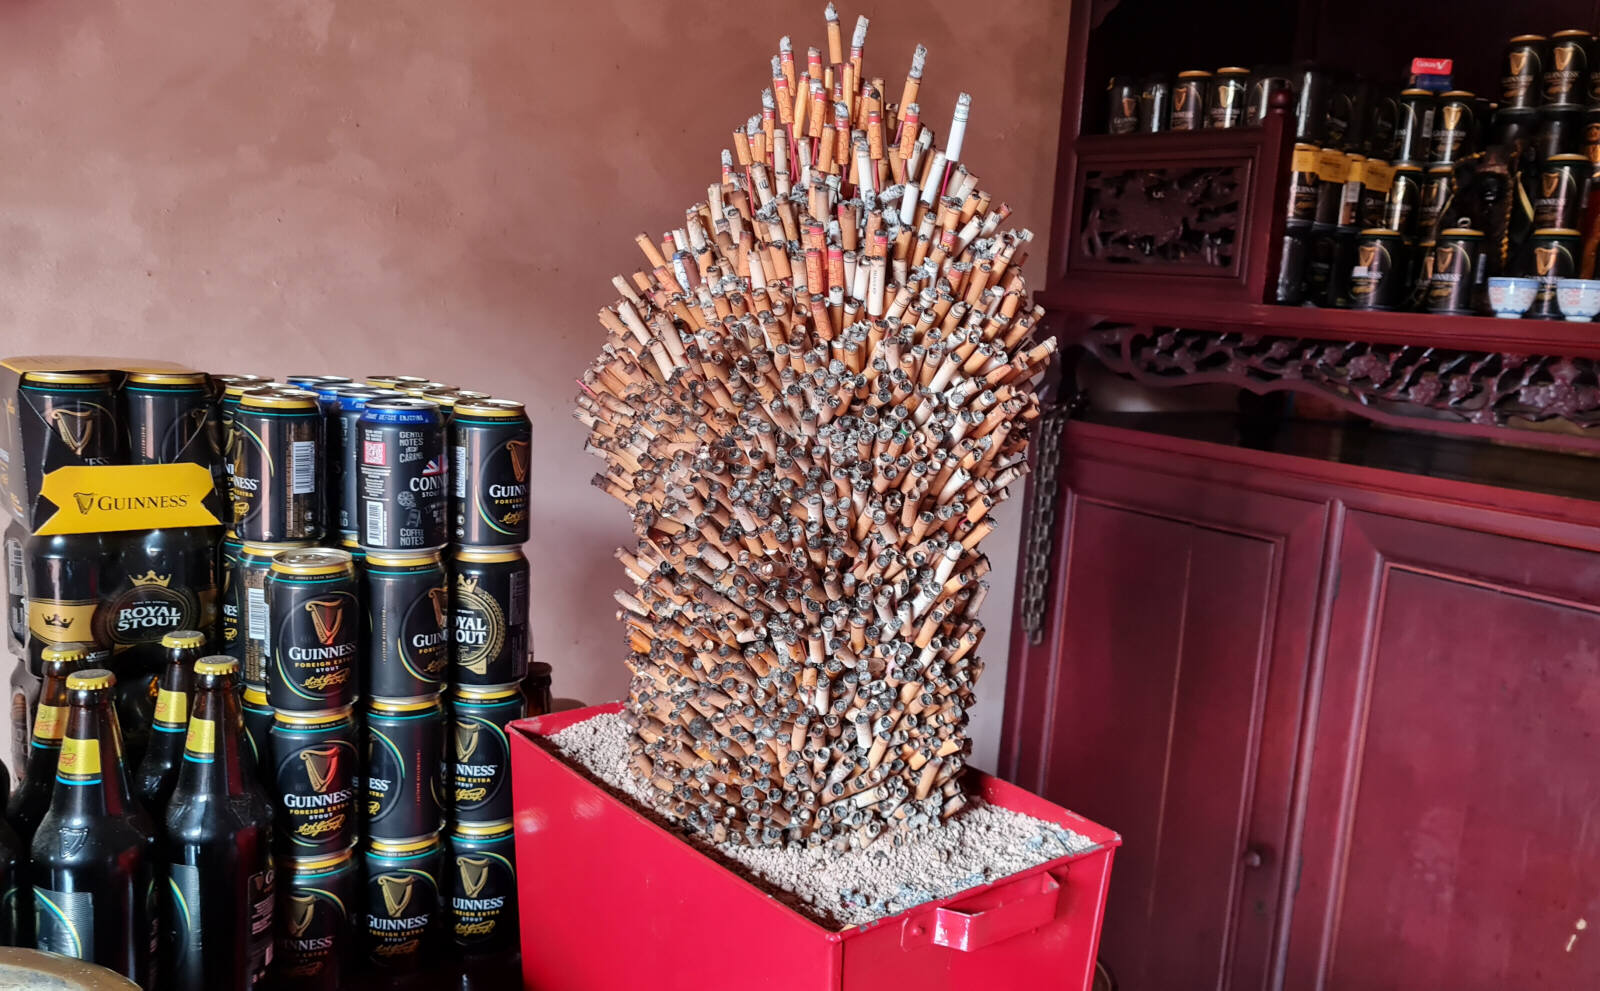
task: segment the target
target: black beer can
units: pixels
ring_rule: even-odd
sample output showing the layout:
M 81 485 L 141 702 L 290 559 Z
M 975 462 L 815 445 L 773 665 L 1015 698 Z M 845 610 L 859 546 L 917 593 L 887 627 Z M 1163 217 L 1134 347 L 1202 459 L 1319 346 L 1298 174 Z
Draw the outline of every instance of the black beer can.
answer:
M 314 393 L 293 388 L 265 388 L 244 392 L 233 424 L 233 527 L 244 541 L 275 542 L 321 539 L 325 525 L 323 474 L 323 419 Z
M 457 686 L 451 694 L 451 730 L 453 738 L 452 787 L 452 820 L 456 822 L 482 822 L 509 818 L 513 813 L 509 740 L 505 727 L 510 722 L 524 717 L 526 710 L 525 699 L 519 685 L 498 686 Z
M 1349 163 L 1344 153 L 1335 148 L 1324 148 L 1319 151 L 1317 159 L 1317 198 L 1314 217 L 1314 224 L 1331 227 L 1337 224 L 1341 209 L 1345 183 L 1348 177 Z
M 6 635 L 11 647 L 11 653 L 21 656 L 26 652 L 28 632 L 27 579 L 25 551 L 27 532 L 16 519 L 9 519 L 5 530 L 2 544 L 6 590 L 5 609 Z
M 1450 164 L 1459 160 L 1473 150 L 1471 139 L 1476 132 L 1475 95 L 1467 91 L 1454 90 L 1441 94 L 1439 98 L 1431 144 L 1431 161 L 1437 165 Z
M 414 699 L 370 699 L 365 710 L 365 724 L 367 760 L 364 773 L 365 833 L 369 840 L 399 842 L 437 833 L 443 822 L 446 803 L 445 760 L 445 719 L 440 695 Z
M 1433 92 L 1421 89 L 1408 89 L 1401 92 L 1398 108 L 1398 116 L 1395 135 L 1395 164 L 1420 164 L 1428 161 L 1432 143 L 1436 101 Z
M 1327 109 L 1331 80 L 1327 72 L 1311 63 L 1302 63 L 1296 67 L 1291 77 L 1296 96 L 1295 109 L 1295 142 L 1319 145 L 1324 139 L 1327 128 Z
M 522 402 L 494 399 L 475 399 L 458 402 L 451 418 L 450 432 L 454 472 L 450 505 L 455 543 L 482 546 L 526 543 L 530 534 L 530 511 L 531 425 Z
M 438 692 L 449 667 L 452 630 L 447 573 L 438 550 L 404 551 L 372 551 L 368 552 L 364 583 L 367 644 L 363 695 L 368 698 L 412 698 Z
M 21 377 L 17 413 L 27 499 L 33 499 L 40 490 L 44 476 L 58 468 L 77 465 L 106 465 L 120 463 L 117 409 L 110 373 L 95 371 L 29 371 Z
M 1336 246 L 1336 229 L 1330 225 L 1318 224 L 1312 227 L 1309 235 L 1305 281 L 1305 298 L 1313 305 L 1321 307 L 1330 305 L 1330 288 L 1333 284 L 1332 267 Z
M 1544 54 L 1547 40 L 1544 36 L 1530 34 L 1513 37 L 1506 46 L 1502 68 L 1500 107 L 1502 109 L 1535 109 L 1542 101 Z
M 1216 71 L 1207 102 L 1205 126 L 1210 129 L 1229 129 L 1243 126 L 1248 102 L 1247 92 L 1250 73 L 1248 69 L 1240 67 L 1224 67 Z
M 1463 228 L 1451 228 L 1441 232 L 1433 250 L 1433 262 L 1427 297 L 1428 312 L 1450 314 L 1470 314 L 1474 312 L 1474 297 L 1479 266 L 1478 261 L 1483 235 L 1479 231 Z
M 1384 206 L 1383 227 L 1401 232 L 1406 238 L 1414 235 L 1420 207 L 1422 178 L 1420 166 L 1407 164 L 1395 166 L 1395 172 L 1389 193 Z
M 1396 147 L 1396 135 L 1400 110 L 1398 96 L 1389 92 L 1375 92 L 1368 105 L 1367 144 L 1369 157 L 1387 162 L 1395 157 Z
M 1296 144 L 1292 150 L 1288 202 L 1286 214 L 1289 223 L 1308 225 L 1317 217 L 1319 176 L 1319 149 L 1310 144 Z
M 275 792 L 275 770 L 271 757 L 271 731 L 274 719 L 274 711 L 268 702 L 264 687 L 245 684 L 242 691 L 241 707 L 246 740 L 255 763 L 259 779 L 266 788 L 269 795 Z
M 1560 31 L 1551 36 L 1548 48 L 1548 57 L 1544 63 L 1542 100 L 1545 105 L 1581 104 L 1589 94 L 1589 65 L 1593 38 L 1589 31 L 1573 29 Z
M 1370 157 L 1362 170 L 1362 181 L 1361 198 L 1355 225 L 1359 230 L 1382 226 L 1384 207 L 1393 184 L 1395 169 L 1387 163 Z
M 335 388 L 326 402 L 326 431 L 328 450 L 328 484 L 330 521 L 341 534 L 357 535 L 359 495 L 359 421 L 367 401 L 379 398 L 399 398 L 403 394 L 395 390 L 364 386 L 347 385 Z
M 289 385 L 302 389 L 315 392 L 319 386 L 331 386 L 352 384 L 352 379 L 346 376 L 330 375 L 312 375 L 303 374 L 286 376 L 285 380 Z
M 196 372 L 134 372 L 128 376 L 123 389 L 130 464 L 198 463 L 213 471 L 220 454 L 214 447 L 216 435 L 212 428 L 212 401 L 206 375 Z
M 242 542 L 233 574 L 224 580 L 236 587 L 239 606 L 238 626 L 240 635 L 241 682 L 265 687 L 267 683 L 271 664 L 271 633 L 267 591 L 273 561 L 280 552 L 310 548 L 310 542 L 268 543 Z
M 1452 199 L 1452 185 L 1454 177 L 1454 166 L 1445 165 L 1431 167 L 1423 180 L 1417 209 L 1417 227 L 1424 241 L 1435 239 L 1445 212 Z
M 1171 91 L 1170 84 L 1165 76 L 1151 76 L 1144 80 L 1141 87 L 1138 120 L 1138 132 L 1143 133 L 1160 133 L 1169 130 L 1169 122 Z M 424 393 L 425 397 L 433 398 L 436 393 Z
M 454 582 L 452 589 L 453 644 L 451 682 L 458 685 L 502 685 L 520 681 L 526 672 L 528 646 L 529 564 L 520 547 L 480 547 L 460 546 L 455 549 L 452 559 Z
M 1352 309 L 1375 310 L 1392 310 L 1399 306 L 1406 293 L 1406 269 L 1403 238 L 1399 231 L 1387 229 L 1371 229 L 1362 231 L 1356 240 L 1355 264 L 1350 277 L 1350 299 Z
M 1583 109 L 1574 105 L 1549 105 L 1540 109 L 1538 128 L 1534 141 L 1535 150 L 1540 162 L 1559 155 L 1583 154 L 1586 135 Z
M 235 451 L 235 436 L 233 428 L 243 393 L 257 389 L 277 387 L 281 385 L 258 375 L 229 375 L 213 376 L 213 382 L 218 391 L 215 401 L 216 420 L 220 437 L 220 449 L 222 476 L 218 481 L 220 494 L 225 497 L 223 522 L 231 526 L 233 496 L 232 481 Z
M 319 857 L 288 857 L 280 860 L 279 892 L 274 973 L 280 985 L 308 991 L 333 991 L 345 985 L 343 976 L 353 941 L 351 913 L 359 906 L 360 877 L 352 850 L 347 849 Z
M 414 549 L 440 547 L 447 543 L 448 478 L 443 421 L 437 403 L 412 397 L 368 399 L 358 422 L 359 463 L 358 531 L 362 545 L 370 549 Z
M 1534 228 L 1578 228 L 1582 217 L 1590 168 L 1588 157 L 1577 154 L 1557 154 L 1546 159 L 1541 170 L 1534 203 Z
M 513 822 L 508 817 L 497 822 L 459 823 L 452 829 L 446 866 L 452 934 L 455 946 L 468 953 L 495 953 L 517 944 L 517 897 Z
M 1173 92 L 1170 119 L 1171 131 L 1193 131 L 1203 129 L 1205 118 L 1205 110 L 1209 96 L 1211 73 L 1203 70 L 1187 70 L 1179 72 Z
M 275 823 L 280 851 L 297 856 L 329 855 L 349 848 L 356 839 L 356 798 L 354 781 L 358 768 L 356 733 L 350 706 L 323 712 L 276 712 L 269 731 L 269 750 L 275 773 L 277 803 Z
M 1576 229 L 1544 228 L 1535 230 L 1524 246 L 1522 264 L 1524 274 L 1537 279 L 1539 284 L 1532 305 L 1524 316 L 1531 319 L 1563 320 L 1557 298 L 1557 287 L 1560 280 L 1576 276 L 1582 252 L 1582 233 Z
M 267 588 L 271 666 L 268 681 L 270 702 L 279 713 L 324 711 L 351 705 L 357 694 L 356 666 L 362 616 L 351 555 L 338 549 L 312 548 L 280 552 L 273 560 Z
M 245 638 L 243 586 L 239 582 L 243 542 L 232 529 L 225 531 L 218 547 L 217 578 L 220 590 L 219 601 L 219 629 L 218 646 L 223 653 L 239 661 L 240 681 L 244 683 Z
M 1305 299 L 1305 280 L 1308 252 L 1308 227 L 1304 225 L 1290 224 L 1286 228 L 1281 244 L 1277 281 L 1274 293 L 1274 302 L 1283 305 L 1300 305 Z
M 1108 82 L 1107 90 L 1108 122 L 1108 134 L 1129 134 L 1137 132 L 1139 119 L 1140 90 L 1137 81 L 1133 76 L 1113 76 Z
M 1338 227 L 1334 233 L 1330 266 L 1329 284 L 1326 292 L 1328 306 L 1338 308 L 1349 308 L 1351 304 L 1351 277 L 1356 255 L 1355 246 L 1358 231 L 1350 227 Z
M 1356 81 L 1347 77 L 1335 78 L 1329 90 L 1325 111 L 1323 146 L 1341 148 L 1352 146 L 1351 140 L 1358 117 L 1356 106 Z
M 1364 155 L 1353 153 L 1346 156 L 1347 170 L 1341 191 L 1336 224 L 1341 228 L 1353 228 L 1358 225 L 1368 159 Z
M 442 852 L 438 834 L 398 844 L 374 839 L 364 852 L 366 879 L 362 929 L 367 958 L 371 963 L 386 968 L 415 967 L 428 961 L 435 952 L 444 926 L 445 906 L 440 894 Z
M 1245 122 L 1247 126 L 1257 126 L 1271 111 L 1271 103 L 1274 96 L 1279 93 L 1292 93 L 1292 82 L 1282 71 L 1264 71 L 1253 75 L 1249 84 Z

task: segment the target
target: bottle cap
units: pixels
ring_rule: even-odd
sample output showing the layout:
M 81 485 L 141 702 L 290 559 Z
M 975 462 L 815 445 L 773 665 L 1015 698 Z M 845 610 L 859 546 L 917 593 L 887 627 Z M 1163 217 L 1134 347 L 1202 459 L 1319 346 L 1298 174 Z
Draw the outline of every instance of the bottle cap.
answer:
M 169 631 L 162 636 L 161 643 L 162 647 L 169 649 L 191 649 L 203 647 L 205 643 L 205 635 L 198 631 L 185 629 Z
M 86 690 L 107 689 L 113 686 L 116 680 L 112 672 L 104 669 L 95 668 L 69 675 L 66 684 L 67 690 Z

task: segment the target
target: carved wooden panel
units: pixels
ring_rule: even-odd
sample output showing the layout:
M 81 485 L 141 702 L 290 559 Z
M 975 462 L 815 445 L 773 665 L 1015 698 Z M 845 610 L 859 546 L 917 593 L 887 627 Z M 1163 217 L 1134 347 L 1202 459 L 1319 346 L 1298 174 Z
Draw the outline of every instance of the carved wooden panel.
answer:
M 1091 169 L 1084 172 L 1082 210 L 1079 227 L 1080 249 L 1085 259 L 1118 264 L 1159 264 L 1221 269 L 1230 268 L 1239 220 L 1243 168 L 1233 165 L 1210 165 L 1199 167 L 1172 166 L 1156 168 Z

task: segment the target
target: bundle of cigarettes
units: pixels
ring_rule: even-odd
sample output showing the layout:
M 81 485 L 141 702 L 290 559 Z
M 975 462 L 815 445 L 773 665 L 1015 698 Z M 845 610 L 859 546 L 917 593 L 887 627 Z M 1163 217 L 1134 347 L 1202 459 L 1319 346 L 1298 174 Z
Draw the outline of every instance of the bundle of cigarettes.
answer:
M 1043 309 L 1032 305 L 1021 274 L 1029 230 L 999 230 L 1010 211 L 981 190 L 961 157 L 970 96 L 960 95 L 943 150 L 916 103 L 926 52 L 918 45 L 898 103 L 885 102 L 886 84 L 862 66 L 868 19 L 860 17 L 847 55 L 833 5 L 827 7 L 828 61 L 812 47 L 802 67 L 784 37 L 759 113 L 735 131 L 719 179 L 664 239 L 636 238 L 649 267 L 613 281 L 622 298 L 598 313 L 609 337 L 582 379 L 576 416 L 592 430 L 586 447 L 607 463 L 592 482 L 631 508 L 637 543 L 617 554 L 636 588 L 616 593 L 631 652 L 630 720 L 636 774 L 652 784 L 658 811 L 718 842 L 760 845 L 893 843 L 958 811 L 982 625 L 976 618 L 990 565 L 977 546 L 995 527 L 991 511 L 1026 467 L 1027 424 L 1039 413 L 1036 389 L 1056 343 L 1030 341 Z

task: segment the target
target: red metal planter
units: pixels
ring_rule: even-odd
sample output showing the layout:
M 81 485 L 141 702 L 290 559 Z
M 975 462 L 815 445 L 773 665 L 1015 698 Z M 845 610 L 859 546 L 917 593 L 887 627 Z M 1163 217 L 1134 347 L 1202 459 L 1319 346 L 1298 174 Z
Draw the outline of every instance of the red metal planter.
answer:
M 1086 989 L 1090 986 L 1113 851 L 1121 841 L 1116 833 L 979 771 L 967 774 L 967 788 L 988 802 L 1062 825 L 1095 841 L 1095 847 L 863 926 L 831 931 L 787 907 L 573 770 L 537 739 L 620 706 L 614 704 L 519 721 L 512 726 L 516 842 L 524 983 L 535 991 L 733 991 L 822 991 Z

